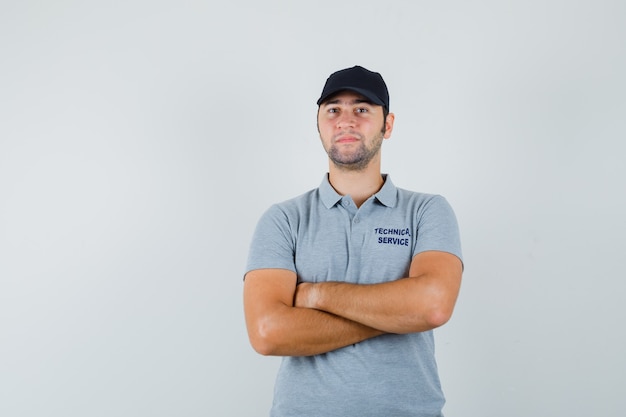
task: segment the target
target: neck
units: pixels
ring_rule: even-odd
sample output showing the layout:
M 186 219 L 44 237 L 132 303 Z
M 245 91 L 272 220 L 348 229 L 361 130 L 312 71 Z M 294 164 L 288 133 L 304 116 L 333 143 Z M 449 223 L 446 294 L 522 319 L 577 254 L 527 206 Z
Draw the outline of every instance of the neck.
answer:
M 373 161 L 365 169 L 356 171 L 343 169 L 336 166 L 330 161 L 329 174 L 329 181 L 333 188 L 341 195 L 350 195 L 357 207 L 360 207 L 367 199 L 380 190 L 384 183 L 380 170 L 380 164 Z

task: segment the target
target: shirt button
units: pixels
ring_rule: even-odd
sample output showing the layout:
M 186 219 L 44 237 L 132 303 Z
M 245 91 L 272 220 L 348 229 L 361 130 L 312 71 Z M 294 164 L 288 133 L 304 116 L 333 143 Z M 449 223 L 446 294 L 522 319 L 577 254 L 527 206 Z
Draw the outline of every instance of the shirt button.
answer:
M 345 199 L 342 203 L 344 207 L 345 206 L 346 207 L 350 205 L 350 203 L 346 200 Z
M 361 221 L 357 218 L 355 218 L 354 221 L 355 223 L 359 223 Z

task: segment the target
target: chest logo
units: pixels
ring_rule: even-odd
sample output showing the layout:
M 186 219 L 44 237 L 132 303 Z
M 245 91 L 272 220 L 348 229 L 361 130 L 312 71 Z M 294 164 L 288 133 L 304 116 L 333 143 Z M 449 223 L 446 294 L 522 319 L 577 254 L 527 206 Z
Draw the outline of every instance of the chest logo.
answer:
M 377 242 L 380 244 L 385 244 L 403 246 L 409 246 L 410 236 L 411 238 L 411 232 L 409 228 L 375 228 L 374 233 L 377 238 Z

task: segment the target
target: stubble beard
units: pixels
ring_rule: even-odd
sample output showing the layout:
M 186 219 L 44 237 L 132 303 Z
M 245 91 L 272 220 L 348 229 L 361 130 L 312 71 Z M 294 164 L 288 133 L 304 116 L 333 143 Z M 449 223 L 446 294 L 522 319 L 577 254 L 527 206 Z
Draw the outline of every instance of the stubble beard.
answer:
M 362 171 L 368 166 L 371 161 L 380 151 L 383 139 L 383 133 L 379 132 L 371 141 L 372 145 L 370 148 L 367 147 L 364 138 L 360 135 L 356 135 L 359 139 L 359 145 L 357 148 L 350 151 L 345 150 L 341 151 L 339 146 L 333 144 L 327 151 L 329 158 L 337 168 L 348 171 Z

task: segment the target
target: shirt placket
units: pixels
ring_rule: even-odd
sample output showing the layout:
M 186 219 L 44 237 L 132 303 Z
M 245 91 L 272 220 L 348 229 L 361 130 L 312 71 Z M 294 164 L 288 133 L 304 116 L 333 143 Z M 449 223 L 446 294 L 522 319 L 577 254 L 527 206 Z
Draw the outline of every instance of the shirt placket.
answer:
M 366 225 L 363 221 L 363 210 L 357 208 L 355 204 L 349 196 L 342 197 L 341 205 L 348 216 L 349 228 L 347 231 L 348 247 L 348 263 L 346 281 L 353 282 L 358 282 L 360 277 L 362 250 L 366 231 L 365 229 Z

